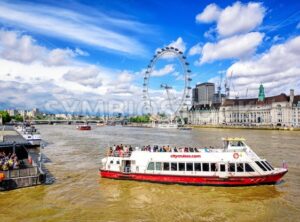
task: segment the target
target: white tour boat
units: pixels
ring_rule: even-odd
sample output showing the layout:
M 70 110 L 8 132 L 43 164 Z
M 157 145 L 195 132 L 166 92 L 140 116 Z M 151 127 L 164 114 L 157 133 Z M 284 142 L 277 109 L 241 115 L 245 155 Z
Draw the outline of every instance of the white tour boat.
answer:
M 141 149 L 137 148 L 128 150 L 128 147 L 124 150 L 118 147 L 114 151 L 111 147 L 107 156 L 102 159 L 102 166 L 98 173 L 104 178 L 120 179 L 155 182 L 200 185 L 242 186 L 249 185 L 274 184 L 280 182 L 285 173 L 287 173 L 287 167 L 277 168 L 273 168 L 271 164 L 264 159 L 259 157 L 245 142 L 244 138 L 223 138 L 224 145 L 223 148 L 213 149 L 215 148 L 185 148 L 181 149 L 165 147 L 164 149 L 156 146 L 152 147 L 147 146 Z
M 33 146 L 40 146 L 41 142 L 41 136 L 40 134 L 34 126 L 26 124 L 25 124 L 20 126 L 20 125 L 15 128 L 18 133 Z

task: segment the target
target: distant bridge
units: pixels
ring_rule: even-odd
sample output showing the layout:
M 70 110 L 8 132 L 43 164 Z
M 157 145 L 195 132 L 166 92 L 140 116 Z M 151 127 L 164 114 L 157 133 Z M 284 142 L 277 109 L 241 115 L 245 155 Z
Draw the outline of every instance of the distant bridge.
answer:
M 88 123 L 86 124 L 93 123 L 98 123 L 115 124 L 123 124 L 128 122 L 128 120 L 126 119 L 119 119 L 101 120 L 86 120 L 80 119 L 64 120 L 51 119 L 47 120 L 31 120 L 29 121 L 33 124 L 67 124 L 72 125 L 70 124 L 84 123 Z

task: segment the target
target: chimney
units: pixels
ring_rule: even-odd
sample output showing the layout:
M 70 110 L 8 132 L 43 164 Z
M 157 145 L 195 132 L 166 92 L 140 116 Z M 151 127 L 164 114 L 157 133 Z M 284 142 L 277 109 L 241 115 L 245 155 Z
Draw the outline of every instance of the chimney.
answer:
M 294 101 L 294 89 L 290 89 L 290 106 L 292 106 Z

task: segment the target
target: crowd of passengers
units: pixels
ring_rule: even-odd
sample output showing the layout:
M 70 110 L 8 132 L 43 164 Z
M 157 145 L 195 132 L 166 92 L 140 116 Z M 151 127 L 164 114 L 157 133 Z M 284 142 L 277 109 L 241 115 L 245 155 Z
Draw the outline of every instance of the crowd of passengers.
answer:
M 19 167 L 20 163 L 16 154 L 15 153 L 11 153 L 7 154 L 4 152 L 0 152 L 0 170 L 6 171 L 7 170 L 15 169 L 19 169 Z
M 168 146 L 156 146 L 158 145 L 150 146 L 151 145 L 140 147 L 142 148 L 136 147 L 134 148 L 131 146 L 121 144 L 119 145 L 113 145 L 113 146 L 109 148 L 108 155 L 111 156 L 118 156 L 127 155 L 131 153 L 132 151 L 137 150 L 153 152 L 199 152 L 200 149 L 195 147 L 180 147 L 180 148 Z M 210 149 L 214 148 L 210 146 L 209 149 Z M 207 149 L 209 148 L 204 148 Z

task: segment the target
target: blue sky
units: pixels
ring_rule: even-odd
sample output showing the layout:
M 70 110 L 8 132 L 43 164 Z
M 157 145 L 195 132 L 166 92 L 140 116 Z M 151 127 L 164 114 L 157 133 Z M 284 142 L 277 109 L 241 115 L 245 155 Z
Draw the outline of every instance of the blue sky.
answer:
M 283 92 L 287 93 L 293 87 L 299 95 L 300 75 L 299 67 L 300 51 L 300 1 L 209 1 L 191 0 L 187 2 L 182 0 L 166 1 L 145 0 L 83 1 L 0 1 L 0 82 L 0 108 L 25 108 L 40 107 L 44 110 L 65 111 L 80 110 L 84 102 L 99 101 L 116 101 L 114 105 L 108 105 L 121 110 L 128 106 L 123 101 L 133 101 L 138 104 L 141 98 L 143 74 L 151 58 L 158 48 L 170 45 L 180 48 L 188 58 L 192 72 L 192 85 L 205 81 L 220 82 L 220 76 L 227 77 L 231 85 L 231 96 L 252 96 L 256 96 L 258 87 L 261 82 L 265 85 L 267 95 L 273 95 Z M 180 95 L 183 85 L 179 63 L 170 58 L 160 60 L 155 67 L 157 75 L 151 79 L 152 99 L 159 101 L 165 96 L 159 87 L 161 83 L 168 83 L 174 87 L 173 95 Z M 91 110 L 100 109 L 93 103 L 87 109 Z

